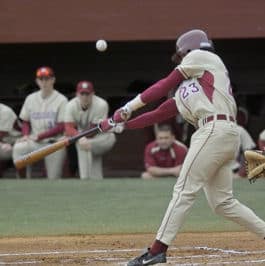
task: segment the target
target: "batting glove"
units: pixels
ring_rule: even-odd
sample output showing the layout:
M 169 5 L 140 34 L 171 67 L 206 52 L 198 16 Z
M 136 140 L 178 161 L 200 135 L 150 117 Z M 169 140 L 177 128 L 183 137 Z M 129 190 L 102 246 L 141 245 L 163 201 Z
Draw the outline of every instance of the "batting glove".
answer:
M 127 121 L 131 116 L 132 114 L 132 110 L 128 104 L 126 104 L 126 105 L 116 111 L 115 112 L 113 116 L 113 120 L 115 123 L 119 123 Z
M 106 132 L 113 128 L 114 126 L 115 128 L 116 123 L 114 122 L 112 118 L 109 118 L 105 119 L 98 124 L 98 127 L 101 132 Z

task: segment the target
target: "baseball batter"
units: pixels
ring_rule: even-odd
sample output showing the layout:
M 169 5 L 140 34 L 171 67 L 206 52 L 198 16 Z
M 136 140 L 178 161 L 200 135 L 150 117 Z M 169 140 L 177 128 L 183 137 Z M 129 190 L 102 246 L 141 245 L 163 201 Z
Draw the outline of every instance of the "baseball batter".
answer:
M 140 128 L 176 115 L 178 110 L 186 120 L 198 129 L 192 136 L 189 150 L 183 164 L 181 172 L 173 191 L 173 195 L 161 225 L 157 233 L 156 239 L 149 250 L 145 253 L 129 262 L 128 266 L 145 265 L 152 265 L 158 263 L 166 262 L 166 250 L 176 236 L 197 196 L 199 190 L 203 189 L 209 204 L 213 211 L 245 227 L 262 238 L 265 238 L 265 222 L 255 215 L 253 211 L 234 199 L 232 191 L 232 182 L 231 163 L 234 159 L 239 147 L 239 135 L 238 128 L 235 122 L 236 112 L 236 105 L 233 95 L 227 70 L 221 59 L 213 51 L 212 45 L 205 32 L 198 30 L 192 30 L 180 36 L 176 43 L 177 53 L 182 59 L 180 64 L 165 78 L 157 82 L 123 107 L 115 112 L 113 118 L 114 122 L 121 122 L 128 118 L 131 112 L 150 102 L 154 101 L 167 94 L 171 88 L 177 88 L 175 97 L 168 100 L 155 110 L 130 121 L 126 124 L 126 128 Z M 100 125 L 104 131 L 110 127 L 112 120 L 105 120 Z
M 77 84 L 76 89 L 77 95 L 67 104 L 66 108 L 65 119 L 64 117 L 66 135 L 71 136 L 75 135 L 79 132 L 89 128 L 91 125 L 99 123 L 99 121 L 107 117 L 109 108 L 106 101 L 95 94 L 94 87 L 92 83 L 88 81 L 81 81 Z M 116 140 L 114 133 L 104 133 L 91 138 L 83 137 L 76 143 L 76 147 L 78 156 L 78 160 L 79 174 L 81 179 L 103 179 L 102 164 L 102 155 L 112 148 Z
M 23 105 L 19 116 L 23 121 L 22 132 L 24 136 L 15 143 L 13 153 L 13 161 L 24 155 L 35 150 L 43 147 L 50 143 L 54 142 L 61 138 L 64 131 L 64 125 L 63 123 L 65 107 L 67 102 L 67 98 L 56 90 L 54 88 L 55 79 L 54 72 L 50 67 L 40 67 L 36 73 L 36 82 L 39 86 L 40 90 L 27 96 Z M 45 158 L 45 164 L 48 178 L 53 179 L 62 177 L 62 169 L 65 156 L 65 150 L 63 149 L 50 155 Z M 27 171 L 27 178 L 31 177 L 30 171 Z

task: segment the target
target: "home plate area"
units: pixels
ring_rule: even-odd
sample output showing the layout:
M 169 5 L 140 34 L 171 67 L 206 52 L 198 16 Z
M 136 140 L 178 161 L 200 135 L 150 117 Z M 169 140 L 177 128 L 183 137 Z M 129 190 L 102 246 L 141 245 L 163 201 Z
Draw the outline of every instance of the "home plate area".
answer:
M 82 235 L 70 236 L 32 237 L 0 238 L 0 265 L 85 265 L 126 265 L 128 261 L 141 253 L 143 249 L 152 242 L 155 235 L 149 234 L 124 234 L 120 235 Z M 258 238 L 256 236 L 246 232 L 223 232 L 209 233 L 205 232 L 203 233 L 181 233 L 174 242 L 167 253 L 167 263 L 158 265 L 265 265 L 265 241 Z

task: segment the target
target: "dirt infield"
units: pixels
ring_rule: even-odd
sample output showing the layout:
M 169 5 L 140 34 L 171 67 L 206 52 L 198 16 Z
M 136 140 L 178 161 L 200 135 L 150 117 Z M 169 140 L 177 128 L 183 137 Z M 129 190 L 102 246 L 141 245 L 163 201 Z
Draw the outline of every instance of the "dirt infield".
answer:
M 96 265 L 125 265 L 129 259 L 139 254 L 144 247 L 152 242 L 154 235 L 148 234 L 138 234 L 134 235 L 91 235 L 71 236 L 49 237 L 15 238 L 0 238 L 0 264 L 9 265 Z M 265 265 L 265 240 L 260 240 L 256 236 L 246 232 L 226 232 L 222 233 L 181 233 L 168 251 L 168 263 L 160 265 Z

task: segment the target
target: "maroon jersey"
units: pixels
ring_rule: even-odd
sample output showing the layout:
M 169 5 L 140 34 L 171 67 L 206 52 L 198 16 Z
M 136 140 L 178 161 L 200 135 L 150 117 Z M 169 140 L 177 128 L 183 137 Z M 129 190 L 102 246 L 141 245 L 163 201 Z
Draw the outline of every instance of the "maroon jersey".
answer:
M 171 147 L 169 149 L 163 150 L 159 147 L 156 141 L 153 141 L 146 146 L 145 151 L 144 160 L 145 164 L 145 168 L 147 169 L 152 166 L 162 167 L 165 168 L 174 167 L 182 164 L 184 160 L 187 153 L 187 147 L 179 141 L 175 141 Z

